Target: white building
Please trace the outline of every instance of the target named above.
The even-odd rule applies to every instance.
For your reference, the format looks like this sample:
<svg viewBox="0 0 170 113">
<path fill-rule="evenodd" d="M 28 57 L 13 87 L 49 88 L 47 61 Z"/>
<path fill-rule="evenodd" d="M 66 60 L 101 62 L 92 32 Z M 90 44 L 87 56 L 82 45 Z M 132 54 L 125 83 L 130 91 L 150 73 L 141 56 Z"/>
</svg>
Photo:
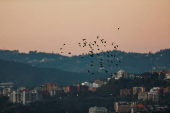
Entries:
<svg viewBox="0 0 170 113">
<path fill-rule="evenodd" d="M 97 106 L 89 108 L 89 113 L 107 113 L 108 109 L 107 111 L 107 108 L 103 107 L 95 107 Z"/>
</svg>

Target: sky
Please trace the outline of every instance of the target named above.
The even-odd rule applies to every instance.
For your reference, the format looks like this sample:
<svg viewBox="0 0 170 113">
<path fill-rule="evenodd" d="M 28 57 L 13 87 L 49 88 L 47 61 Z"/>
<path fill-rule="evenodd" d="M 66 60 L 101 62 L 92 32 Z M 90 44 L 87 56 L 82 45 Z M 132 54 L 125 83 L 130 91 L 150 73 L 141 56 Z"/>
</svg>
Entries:
<svg viewBox="0 0 170 113">
<path fill-rule="evenodd" d="M 147 53 L 150 51 L 154 53 L 163 49 L 170 48 L 170 0 L 0 0 L 0 49 L 13 50 L 18 50 L 27 53 L 31 51 L 37 50 L 38 52 L 57 53 L 61 53 L 60 47 L 63 47 L 63 51 L 63 55 L 67 55 L 70 51 L 73 55 L 77 55 L 89 51 L 89 48 L 79 47 L 77 43 L 82 43 L 82 39 L 86 38 L 88 42 L 92 42 L 96 40 L 98 36 L 103 39 L 107 40 L 107 47 L 103 47 L 102 48 L 100 44 L 100 49 L 104 51 L 114 49 L 111 43 L 114 42 L 114 44 L 119 46 L 118 50 L 129 52 Z M 63 46 L 64 42 L 67 45 Z"/>
</svg>

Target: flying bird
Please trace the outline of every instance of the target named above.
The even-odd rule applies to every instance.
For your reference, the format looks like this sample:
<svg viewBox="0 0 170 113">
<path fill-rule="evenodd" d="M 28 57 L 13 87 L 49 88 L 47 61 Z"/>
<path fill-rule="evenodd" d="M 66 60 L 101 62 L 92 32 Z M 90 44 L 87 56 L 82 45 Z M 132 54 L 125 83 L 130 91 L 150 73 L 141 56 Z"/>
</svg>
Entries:
<svg viewBox="0 0 170 113">
<path fill-rule="evenodd" d="M 96 44 L 96 41 L 93 42 Z"/>
</svg>

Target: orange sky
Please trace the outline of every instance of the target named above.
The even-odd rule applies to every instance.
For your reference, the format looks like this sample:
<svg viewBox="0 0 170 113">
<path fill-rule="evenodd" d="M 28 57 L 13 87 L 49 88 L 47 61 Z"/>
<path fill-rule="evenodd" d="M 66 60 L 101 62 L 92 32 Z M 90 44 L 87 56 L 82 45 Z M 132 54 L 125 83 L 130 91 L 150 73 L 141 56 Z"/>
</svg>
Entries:
<svg viewBox="0 0 170 113">
<path fill-rule="evenodd" d="M 84 52 L 88 52 L 86 48 L 80 48 L 77 43 L 82 41 L 83 38 L 87 38 L 88 41 L 92 41 L 96 40 L 97 35 L 106 40 L 111 44 L 111 42 L 115 42 L 115 44 L 119 45 L 119 50 L 129 52 L 133 52 L 148 53 L 149 51 L 156 52 L 161 49 L 170 48 L 170 0 L 0 0 L 0 49 L 4 49 L 13 50 L 17 49 L 21 52 L 27 52 L 31 50 L 35 50 L 45 52 L 50 52 L 58 53 L 60 52 L 59 48 L 61 47 L 63 43 L 67 44 L 64 49 L 65 54 L 70 51 L 74 54 L 79 54 Z M 105 48 L 100 49 L 107 50 L 112 50 L 112 46 L 109 45 Z M 117 27 L 120 27 L 120 30 L 118 31 Z"/>
</svg>

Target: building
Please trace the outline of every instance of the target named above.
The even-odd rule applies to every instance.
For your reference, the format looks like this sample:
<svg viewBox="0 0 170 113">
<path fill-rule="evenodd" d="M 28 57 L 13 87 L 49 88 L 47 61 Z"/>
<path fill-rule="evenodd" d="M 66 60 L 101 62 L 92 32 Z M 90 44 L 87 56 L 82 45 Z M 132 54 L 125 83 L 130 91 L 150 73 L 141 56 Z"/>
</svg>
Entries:
<svg viewBox="0 0 170 113">
<path fill-rule="evenodd" d="M 56 83 L 46 83 L 45 85 L 45 89 L 46 91 L 50 91 L 51 88 L 57 88 L 58 86 L 58 84 Z"/>
<path fill-rule="evenodd" d="M 9 95 L 10 101 L 14 103 L 20 103 L 25 104 L 36 101 L 42 101 L 43 99 L 43 95 L 40 91 L 40 94 L 38 91 L 34 90 L 30 91 L 26 89 L 22 89 L 24 90 L 14 91 Z"/>
<path fill-rule="evenodd" d="M 77 85 L 76 87 L 78 88 L 78 92 L 87 92 L 89 87 L 85 85 Z"/>
<path fill-rule="evenodd" d="M 101 81 L 98 79 L 99 80 L 95 80 L 93 84 L 95 83 L 98 84 L 98 87 L 102 87 L 100 86 L 104 84 L 104 83 L 105 82 Z"/>
<path fill-rule="evenodd" d="M 112 78 L 107 78 L 107 82 L 108 81 Z"/>
<path fill-rule="evenodd" d="M 142 93 L 138 93 L 138 100 L 143 100 L 144 101 L 148 99 L 148 92 L 140 92 Z"/>
<path fill-rule="evenodd" d="M 170 87 L 165 88 L 163 89 L 163 93 L 170 93 Z"/>
<path fill-rule="evenodd" d="M 114 104 L 114 108 L 116 112 L 121 112 L 119 113 L 124 112 L 130 112 L 132 107 L 133 108 L 134 108 L 136 104 L 136 102 L 129 102 L 125 101 L 121 101 L 119 102 L 115 102 Z"/>
<path fill-rule="evenodd" d="M 153 92 L 148 92 L 148 100 L 152 99 L 150 100 L 154 101 L 159 101 L 159 95 L 157 93 Z"/>
<path fill-rule="evenodd" d="M 104 82 L 96 81 L 94 82 L 96 83 L 93 83 L 85 82 L 80 85 L 85 85 L 89 87 L 90 88 L 96 88 L 100 87 L 103 83 Z M 99 84 L 98 85 L 98 83 L 99 83 Z"/>
<path fill-rule="evenodd" d="M 165 88 L 161 87 L 152 87 L 154 88 L 150 89 L 150 92 L 154 92 L 159 94 L 163 94 L 163 89 Z"/>
<path fill-rule="evenodd" d="M 67 92 L 78 92 L 78 87 L 74 86 L 67 86 Z"/>
<path fill-rule="evenodd" d="M 13 90 L 10 88 L 4 88 L 3 91 L 3 95 L 6 96 L 11 93 L 12 93 Z"/>
<path fill-rule="evenodd" d="M 16 103 L 20 103 L 20 93 L 15 91 L 12 91 L 14 92 L 10 94 L 9 98 L 11 102 Z"/>
<path fill-rule="evenodd" d="M 107 111 L 107 108 L 103 107 L 95 107 L 97 106 L 89 108 L 89 113 L 107 113 L 108 109 Z"/>
<path fill-rule="evenodd" d="M 133 87 L 133 95 L 135 95 L 142 92 L 145 92 L 145 87 Z"/>
<path fill-rule="evenodd" d="M 129 94 L 130 96 L 130 89 L 124 88 L 125 89 L 120 89 L 120 96 L 127 95 Z"/>
<path fill-rule="evenodd" d="M 117 78 L 121 78 L 122 77 L 126 79 L 128 79 L 128 73 L 126 71 L 120 70 L 119 72 L 118 70 Z"/>
<path fill-rule="evenodd" d="M 50 96 L 54 96 L 58 93 L 60 93 L 64 92 L 64 90 L 60 88 L 51 88 L 50 91 Z"/>
</svg>

